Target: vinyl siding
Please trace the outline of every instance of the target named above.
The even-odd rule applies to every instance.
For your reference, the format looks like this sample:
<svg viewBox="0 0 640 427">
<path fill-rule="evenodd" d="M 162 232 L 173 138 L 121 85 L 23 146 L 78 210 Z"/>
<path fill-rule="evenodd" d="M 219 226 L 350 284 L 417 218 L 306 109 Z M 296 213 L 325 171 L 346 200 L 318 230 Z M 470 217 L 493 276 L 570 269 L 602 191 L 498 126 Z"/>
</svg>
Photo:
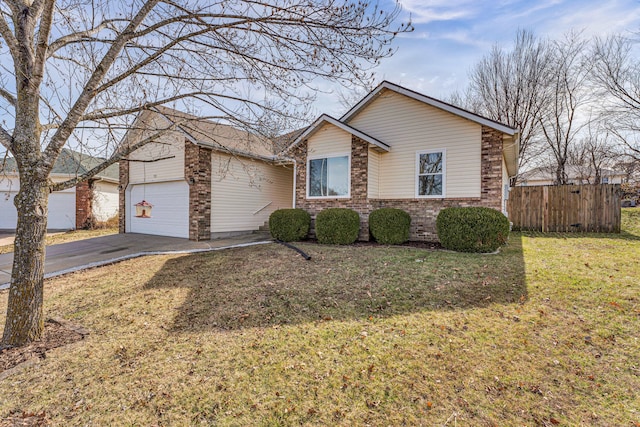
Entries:
<svg viewBox="0 0 640 427">
<path fill-rule="evenodd" d="M 118 184 L 103 181 L 99 181 L 95 183 L 93 195 L 93 202 L 92 209 L 94 218 L 98 221 L 105 221 L 117 215 L 119 207 L 119 195 Z"/>
<path fill-rule="evenodd" d="M 367 134 L 391 146 L 391 151 L 380 155 L 379 172 L 378 197 L 384 199 L 415 198 L 416 190 L 416 152 L 430 150 L 446 150 L 446 198 L 473 197 L 481 197 L 481 126 L 475 123 L 393 92 L 386 91 L 356 116 L 349 124 Z"/>
<path fill-rule="evenodd" d="M 49 195 L 47 228 L 51 229 L 57 229 L 66 230 L 75 228 L 75 187 L 55 192 Z M 18 176 L 0 175 L 0 229 L 5 229 L 14 230 L 17 224 L 17 212 L 13 200 L 19 189 L 20 184 Z M 70 175 L 51 176 L 52 182 L 61 182 L 75 177 Z"/>
<path fill-rule="evenodd" d="M 369 147 L 368 154 L 368 198 L 379 198 L 379 171 L 380 155 L 381 154 L 370 148 Z"/>
<path fill-rule="evenodd" d="M 292 207 L 293 177 L 292 167 L 276 166 L 259 161 L 235 157 L 218 153 L 212 153 L 212 188 L 211 233 L 255 230 L 266 222 L 273 211 L 279 209 Z"/>
<path fill-rule="evenodd" d="M 330 124 L 325 124 L 322 128 L 312 135 L 308 140 L 308 158 L 320 157 L 324 155 L 332 155 L 337 154 L 350 153 L 351 149 L 351 134 Z"/>
<path fill-rule="evenodd" d="M 508 174 L 506 163 L 504 157 L 502 160 L 502 210 L 504 214 L 508 216 L 507 207 L 507 201 L 509 196 L 510 180 Z"/>
<path fill-rule="evenodd" d="M 174 180 L 184 178 L 184 140 L 185 136 L 180 132 L 175 131 L 158 138 L 158 143 L 150 143 L 132 153 L 129 157 L 132 160 L 154 160 L 165 158 L 167 159 L 149 162 L 139 162 L 133 161 L 129 163 L 130 184 L 146 182 L 154 182 Z"/>
</svg>

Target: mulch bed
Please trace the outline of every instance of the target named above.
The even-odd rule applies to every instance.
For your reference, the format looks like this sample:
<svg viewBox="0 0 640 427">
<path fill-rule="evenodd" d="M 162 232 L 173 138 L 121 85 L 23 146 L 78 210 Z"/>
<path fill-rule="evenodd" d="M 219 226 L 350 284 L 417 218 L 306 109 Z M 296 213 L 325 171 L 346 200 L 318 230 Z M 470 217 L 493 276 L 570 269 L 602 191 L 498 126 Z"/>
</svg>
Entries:
<svg viewBox="0 0 640 427">
<path fill-rule="evenodd" d="M 85 329 L 62 319 L 49 319 L 45 322 L 43 339 L 39 341 L 21 347 L 17 347 L 0 350 L 0 380 L 4 379 L 7 375 L 8 371 L 26 362 L 39 359 L 45 359 L 47 351 L 82 340 L 89 332 Z"/>
<path fill-rule="evenodd" d="M 373 246 L 384 247 L 388 246 L 403 247 L 408 247 L 420 249 L 436 250 L 440 250 L 444 249 L 439 242 L 415 241 L 408 241 L 399 245 L 384 245 L 372 240 L 370 241 L 357 241 L 347 246 L 354 246 L 356 247 L 363 246 L 369 247 Z M 317 239 L 312 238 L 310 239 L 304 240 L 304 243 L 311 243 L 318 244 Z M 298 242 L 292 242 L 294 245 Z"/>
</svg>

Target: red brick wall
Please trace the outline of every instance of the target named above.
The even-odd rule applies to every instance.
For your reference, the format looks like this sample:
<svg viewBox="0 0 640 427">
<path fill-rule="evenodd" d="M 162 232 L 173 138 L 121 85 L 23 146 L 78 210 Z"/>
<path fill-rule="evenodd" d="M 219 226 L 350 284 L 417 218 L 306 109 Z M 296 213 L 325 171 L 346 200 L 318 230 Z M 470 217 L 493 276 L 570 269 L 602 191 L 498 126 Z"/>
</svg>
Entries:
<svg viewBox="0 0 640 427">
<path fill-rule="evenodd" d="M 197 241 L 206 240 L 210 240 L 211 234 L 211 150 L 196 145 L 188 141 L 185 141 L 185 178 L 189 186 L 189 239 Z"/>
<path fill-rule="evenodd" d="M 502 211 L 502 187 L 503 183 L 502 178 L 502 165 L 503 157 L 502 153 L 503 147 L 503 133 L 488 127 L 482 126 L 481 149 L 481 196 L 482 202 L 480 205 Z"/>
<path fill-rule="evenodd" d="M 93 227 L 92 214 L 92 207 L 93 191 L 91 185 L 87 181 L 76 184 L 76 220 L 75 229 L 87 229 Z"/>
<path fill-rule="evenodd" d="M 410 240 L 438 241 L 434 222 L 440 210 L 446 207 L 458 207 L 483 206 L 501 210 L 502 200 L 502 155 L 503 141 L 501 132 L 483 126 L 481 141 L 481 198 L 411 199 L 367 199 L 368 144 L 356 137 L 352 137 L 351 158 L 351 197 L 347 199 L 306 199 L 307 141 L 302 142 L 292 150 L 292 155 L 296 160 L 296 207 L 304 209 L 312 215 L 312 237 L 313 235 L 313 221 L 317 213 L 326 208 L 333 207 L 349 208 L 359 212 L 361 221 L 360 240 L 369 240 L 368 225 L 368 215 L 372 210 L 384 207 L 398 208 L 407 211 L 412 219 L 410 234 Z"/>
<path fill-rule="evenodd" d="M 367 198 L 368 148 L 368 143 L 352 135 L 351 152 L 351 179 L 350 198 L 306 199 L 306 192 L 307 142 L 305 141 L 299 144 L 292 153 L 297 165 L 296 188 L 296 207 L 308 211 L 312 218 L 312 227 L 311 234 L 314 235 L 314 224 L 317 213 L 324 209 L 331 207 L 351 208 L 360 214 L 360 240 L 369 240 L 368 225 L 369 203 Z"/>
</svg>

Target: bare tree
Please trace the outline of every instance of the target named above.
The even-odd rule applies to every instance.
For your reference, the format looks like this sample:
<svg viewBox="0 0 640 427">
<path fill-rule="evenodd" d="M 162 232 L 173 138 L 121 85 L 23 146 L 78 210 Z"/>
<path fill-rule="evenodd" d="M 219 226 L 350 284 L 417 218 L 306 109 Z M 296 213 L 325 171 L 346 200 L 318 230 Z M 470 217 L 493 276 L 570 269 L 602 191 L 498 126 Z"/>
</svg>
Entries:
<svg viewBox="0 0 640 427">
<path fill-rule="evenodd" d="M 626 147 L 626 154 L 636 160 L 640 161 L 640 102 L 640 60 L 633 57 L 632 52 L 637 40 L 616 35 L 605 38 L 596 38 L 593 50 L 593 76 L 595 81 L 608 97 L 603 97 L 607 102 L 602 103 L 603 116 L 607 127 Z"/>
<path fill-rule="evenodd" d="M 577 174 L 581 178 L 591 184 L 597 184 L 601 183 L 606 169 L 613 166 L 614 161 L 619 158 L 619 154 L 616 149 L 616 145 L 612 141 L 612 134 L 606 129 L 598 127 L 594 122 L 594 126 L 588 126 L 588 131 L 584 137 L 568 148 L 568 163 Z"/>
<path fill-rule="evenodd" d="M 547 77 L 547 87 L 549 102 L 538 118 L 544 138 L 555 160 L 557 184 L 568 184 L 568 177 L 566 168 L 571 145 L 575 142 L 582 129 L 589 124 L 590 112 L 584 110 L 591 100 L 591 92 L 588 86 L 592 62 L 588 60 L 587 49 L 588 41 L 584 39 L 578 33 L 569 33 L 565 38 L 553 43 L 553 54 Z"/>
<path fill-rule="evenodd" d="M 135 114 L 161 104 L 205 105 L 210 116 L 251 130 L 270 125 L 270 120 L 293 119 L 301 117 L 296 107 L 307 102 L 316 78 L 327 78 L 343 84 L 366 83 L 371 79 L 371 67 L 393 52 L 388 46 L 398 31 L 410 31 L 410 24 L 391 28 L 400 10 L 382 10 L 375 4 L 346 0 L 272 0 L 204 1 L 142 0 L 89 2 L 81 0 L 1 0 L 0 5 L 0 108 L 9 112 L 10 120 L 0 125 L 0 144 L 15 158 L 19 171 L 20 189 L 14 201 L 18 212 L 13 269 L 2 345 L 20 345 L 40 338 L 43 330 L 43 275 L 48 193 L 68 188 L 108 167 L 153 138 L 146 138 L 136 145 L 115 149 L 115 143 Z M 91 147 L 104 153 L 109 159 L 85 174 L 63 183 L 52 183 L 48 176 L 63 147 L 83 143 L 95 135 Z"/>
<path fill-rule="evenodd" d="M 541 138 L 540 116 L 546 110 L 548 103 L 547 91 L 548 79 L 552 72 L 552 47 L 548 41 L 537 38 L 530 30 L 519 30 L 516 35 L 513 47 L 509 51 L 497 45 L 484 57 L 480 61 L 470 73 L 470 86 L 466 94 L 465 106 L 480 114 L 520 130 L 520 148 L 519 167 L 524 168 L 539 151 L 535 145 Z"/>
</svg>

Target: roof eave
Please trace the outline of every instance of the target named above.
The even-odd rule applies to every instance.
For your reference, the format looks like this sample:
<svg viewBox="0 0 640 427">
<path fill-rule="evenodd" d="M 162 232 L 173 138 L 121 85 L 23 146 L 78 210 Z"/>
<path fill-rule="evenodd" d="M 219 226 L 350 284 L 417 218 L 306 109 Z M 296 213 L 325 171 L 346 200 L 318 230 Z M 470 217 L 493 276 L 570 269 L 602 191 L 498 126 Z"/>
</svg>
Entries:
<svg viewBox="0 0 640 427">
<path fill-rule="evenodd" d="M 360 131 L 345 123 L 326 114 L 323 114 L 303 132 L 297 137 L 294 141 L 284 152 L 286 152 L 298 144 L 316 133 L 326 123 L 333 125 L 367 142 L 382 151 L 387 152 L 391 150 L 391 147 L 387 144 Z"/>
</svg>

